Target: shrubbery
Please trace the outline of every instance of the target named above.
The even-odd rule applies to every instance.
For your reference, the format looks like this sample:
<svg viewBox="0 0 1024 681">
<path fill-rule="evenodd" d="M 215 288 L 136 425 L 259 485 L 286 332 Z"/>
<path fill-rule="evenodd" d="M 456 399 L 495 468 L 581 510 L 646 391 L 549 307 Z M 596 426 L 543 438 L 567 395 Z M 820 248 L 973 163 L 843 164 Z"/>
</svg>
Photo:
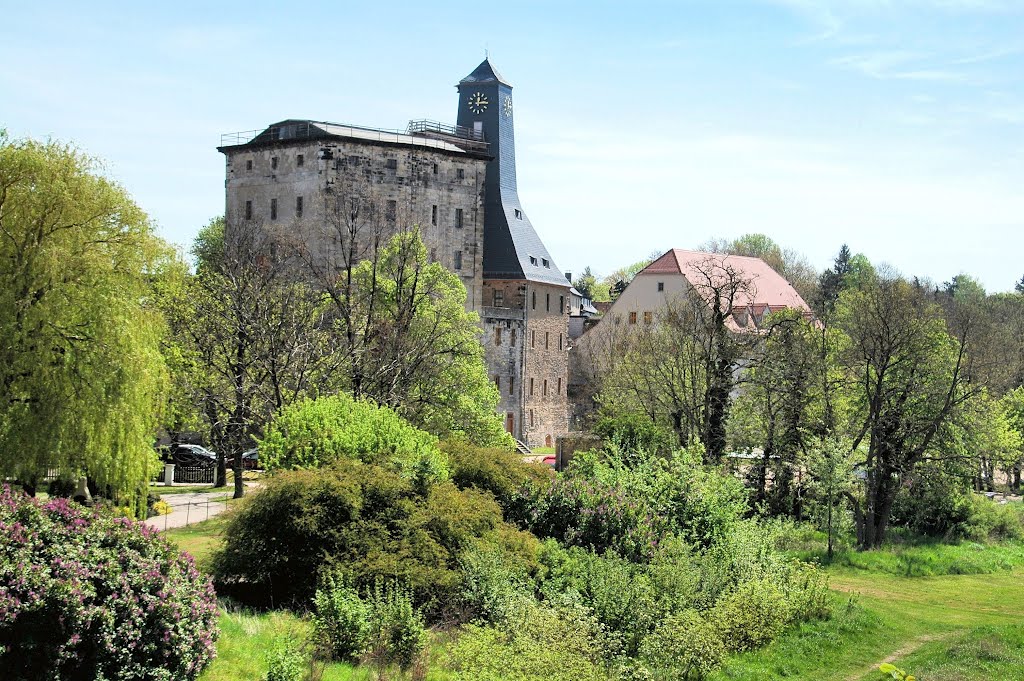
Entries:
<svg viewBox="0 0 1024 681">
<path fill-rule="evenodd" d="M 127 519 L 103 516 L 58 498 L 42 504 L 4 486 L 0 494 L 0 663 L 5 680 L 64 679 L 149 679 L 173 681 L 195 679 L 213 657 L 218 612 L 211 582 L 197 572 L 191 560 L 146 526 Z"/>
<path fill-rule="evenodd" d="M 719 629 L 713 624 L 708 622 L 696 611 L 689 610 L 666 617 L 643 642 L 640 652 L 639 659 L 654 679 L 693 681 L 703 679 L 720 666 L 726 652 Z"/>
<path fill-rule="evenodd" d="M 547 488 L 554 476 L 554 472 L 546 465 L 525 463 L 519 453 L 509 449 L 477 447 L 460 441 L 446 441 L 441 443 L 442 450 L 450 457 L 452 480 L 459 488 L 466 489 L 471 487 L 491 493 L 503 508 L 507 509 L 524 489 Z"/>
<path fill-rule="evenodd" d="M 412 587 L 415 602 L 434 618 L 457 606 L 462 579 L 458 571 L 460 554 L 468 547 L 483 541 L 511 554 L 524 565 L 535 564 L 536 539 L 503 522 L 499 506 L 489 494 L 472 490 L 460 490 L 450 483 L 435 484 L 425 491 L 393 471 L 343 458 L 332 466 L 315 471 L 287 471 L 272 476 L 261 491 L 247 499 L 229 521 L 224 547 L 213 559 L 216 581 L 240 596 L 243 589 L 258 591 L 274 603 L 305 604 L 313 597 L 321 570 L 342 568 L 357 589 L 369 588 L 379 578 L 396 579 Z"/>
<path fill-rule="evenodd" d="M 283 408 L 267 427 L 264 438 L 259 442 L 261 462 L 269 469 L 318 468 L 344 458 L 391 467 L 404 477 L 425 483 L 446 480 L 449 474 L 447 457 L 439 451 L 437 438 L 416 428 L 387 408 L 341 393 L 331 396 L 297 403 Z"/>
</svg>

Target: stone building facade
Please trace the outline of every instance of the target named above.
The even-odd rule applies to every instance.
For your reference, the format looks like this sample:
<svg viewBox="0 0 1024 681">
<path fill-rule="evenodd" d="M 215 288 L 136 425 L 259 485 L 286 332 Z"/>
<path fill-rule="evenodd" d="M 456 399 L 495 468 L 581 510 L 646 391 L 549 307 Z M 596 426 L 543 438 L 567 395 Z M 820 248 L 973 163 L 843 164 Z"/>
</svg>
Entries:
<svg viewBox="0 0 1024 681">
<path fill-rule="evenodd" d="M 530 446 L 553 446 L 556 438 L 567 433 L 568 333 L 570 287 L 524 212 L 517 192 L 511 87 L 486 60 L 458 84 L 459 104 L 455 127 L 415 120 L 404 133 L 304 120 L 286 120 L 254 133 L 225 136 L 219 149 L 226 157 L 226 223 L 229 228 L 248 220 L 278 227 L 323 262 L 329 262 L 350 228 L 364 238 L 418 225 L 431 258 L 459 274 L 467 290 L 467 308 L 479 312 L 487 368 L 502 397 L 498 408 L 507 431 Z"/>
</svg>

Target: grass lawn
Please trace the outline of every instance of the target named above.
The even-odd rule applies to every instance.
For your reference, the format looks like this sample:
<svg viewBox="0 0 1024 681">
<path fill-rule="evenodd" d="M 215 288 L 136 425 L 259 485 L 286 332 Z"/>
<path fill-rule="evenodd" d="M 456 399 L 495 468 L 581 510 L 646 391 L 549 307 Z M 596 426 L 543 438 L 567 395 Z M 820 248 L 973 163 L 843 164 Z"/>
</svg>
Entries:
<svg viewBox="0 0 1024 681">
<path fill-rule="evenodd" d="M 994 679 L 1024 679 L 1024 668 L 1019 667 L 1024 650 L 1024 630 L 1019 623 L 1024 619 L 1024 573 L 1020 569 L 984 575 L 952 575 L 933 577 L 908 577 L 840 566 L 831 568 L 831 584 L 841 605 L 838 615 L 829 621 L 803 625 L 764 649 L 733 658 L 712 679 L 745 679 L 825 678 L 858 681 L 883 678 L 874 668 L 883 661 L 893 662 L 922 681 L 933 679 L 983 680 Z M 993 673 L 993 667 L 1001 667 L 1004 661 L 1019 668 Z"/>
</svg>

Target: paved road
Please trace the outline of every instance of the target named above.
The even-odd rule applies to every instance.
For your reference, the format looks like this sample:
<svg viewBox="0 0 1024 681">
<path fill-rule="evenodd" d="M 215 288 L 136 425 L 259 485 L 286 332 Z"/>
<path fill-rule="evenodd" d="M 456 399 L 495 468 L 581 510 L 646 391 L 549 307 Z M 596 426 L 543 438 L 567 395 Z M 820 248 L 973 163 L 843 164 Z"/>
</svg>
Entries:
<svg viewBox="0 0 1024 681">
<path fill-rule="evenodd" d="M 149 518 L 145 522 L 151 526 L 161 530 L 185 526 L 198 523 L 225 511 L 227 507 L 226 501 L 233 495 L 230 488 L 225 491 L 170 494 L 160 497 L 173 508 L 170 514 Z"/>
</svg>

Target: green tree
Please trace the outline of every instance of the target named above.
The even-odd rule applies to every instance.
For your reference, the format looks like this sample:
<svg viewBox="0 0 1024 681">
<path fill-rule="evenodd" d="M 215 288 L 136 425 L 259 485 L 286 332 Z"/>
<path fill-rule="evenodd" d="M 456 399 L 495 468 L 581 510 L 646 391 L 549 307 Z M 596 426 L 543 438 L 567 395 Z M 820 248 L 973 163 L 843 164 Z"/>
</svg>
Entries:
<svg viewBox="0 0 1024 681">
<path fill-rule="evenodd" d="M 926 294 L 898 277 L 875 276 L 873 283 L 842 295 L 838 311 L 839 325 L 851 339 L 843 360 L 850 377 L 849 387 L 856 409 L 852 450 L 867 442 L 863 468 L 866 486 L 861 501 L 850 495 L 856 517 L 859 545 L 864 548 L 876 547 L 884 541 L 894 501 L 902 481 L 911 478 L 918 463 L 932 450 L 941 429 L 978 390 L 970 384 L 967 366 L 967 343 L 972 329 L 964 327 L 957 339 L 949 334 L 940 307 L 929 301 Z"/>
<path fill-rule="evenodd" d="M 0 476 L 18 479 L 31 491 L 48 469 L 58 469 L 67 475 L 85 475 L 115 495 L 144 494 L 144 486 L 158 465 L 152 444 L 165 399 L 167 376 L 159 345 L 166 326 L 152 302 L 151 281 L 172 261 L 172 253 L 154 234 L 148 218 L 123 189 L 100 174 L 98 163 L 70 145 L 54 141 L 10 140 L 0 132 Z"/>
<path fill-rule="evenodd" d="M 573 281 L 573 285 L 580 293 L 585 298 L 593 300 L 598 286 L 596 276 L 592 273 L 591 269 L 588 265 L 581 274 Z"/>
<path fill-rule="evenodd" d="M 225 455 L 233 454 L 235 498 L 244 496 L 241 452 L 253 446 L 265 423 L 275 411 L 317 391 L 331 376 L 332 350 L 326 322 L 327 305 L 322 295 L 301 279 L 297 260 L 289 258 L 279 236 L 250 221 L 226 231 L 223 219 L 217 217 L 201 230 L 192 253 L 197 257 L 197 272 L 168 289 L 161 299 L 176 332 L 168 354 L 175 357 L 176 379 L 180 394 L 197 407 L 219 459 L 217 486 L 226 484 Z"/>
<path fill-rule="evenodd" d="M 703 244 L 698 248 L 711 252 L 759 258 L 787 280 L 807 302 L 813 301 L 817 296 L 818 273 L 805 256 L 792 249 L 784 249 L 766 235 L 758 233 L 749 233 L 732 240 L 720 239 L 713 239 Z"/>
</svg>

